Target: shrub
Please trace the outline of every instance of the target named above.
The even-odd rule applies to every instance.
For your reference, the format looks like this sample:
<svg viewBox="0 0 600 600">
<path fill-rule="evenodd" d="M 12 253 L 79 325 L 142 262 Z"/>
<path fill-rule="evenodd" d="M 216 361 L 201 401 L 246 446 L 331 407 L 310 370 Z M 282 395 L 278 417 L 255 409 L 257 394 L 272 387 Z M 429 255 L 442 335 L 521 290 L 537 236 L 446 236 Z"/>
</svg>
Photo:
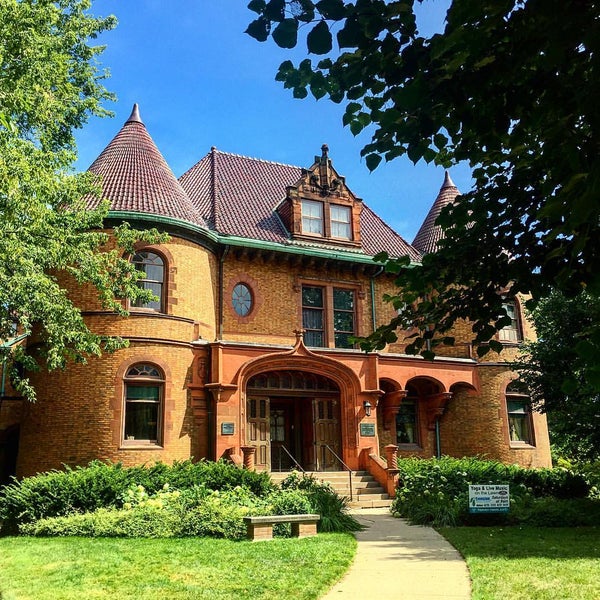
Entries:
<svg viewBox="0 0 600 600">
<path fill-rule="evenodd" d="M 177 537 L 204 536 L 233 539 L 242 539 L 247 532 L 242 517 L 253 514 L 264 514 L 268 507 L 266 500 L 258 497 L 245 488 L 240 487 L 221 492 L 198 486 L 182 492 L 171 490 L 166 483 L 162 491 L 156 494 L 148 494 L 143 486 L 132 486 L 125 494 L 125 500 L 123 509 L 103 508 L 88 513 L 46 518 L 20 525 L 20 532 L 26 535 L 41 536 L 139 537 Z"/>
<path fill-rule="evenodd" d="M 310 503 L 311 510 L 306 512 L 313 512 L 321 516 L 318 526 L 318 531 L 325 532 L 347 532 L 360 530 L 362 526 L 348 511 L 348 499 L 338 495 L 328 483 L 318 481 L 313 475 L 301 475 L 294 471 L 282 481 L 281 486 L 283 490 L 299 490 L 305 493 Z"/>
<path fill-rule="evenodd" d="M 0 490 L 0 518 L 3 533 L 15 532 L 20 524 L 32 522 L 43 518 L 68 515 L 75 512 L 92 512 L 99 508 L 120 508 L 125 501 L 125 494 L 131 487 L 141 485 L 149 495 L 159 493 L 167 483 L 172 489 L 189 489 L 199 485 L 210 490 L 229 490 L 239 487 L 245 487 L 260 497 L 266 497 L 274 488 L 268 473 L 261 473 L 240 469 L 231 463 L 203 461 L 194 464 L 189 460 L 167 465 L 158 462 L 153 465 L 125 468 L 120 464 L 112 464 L 96 461 L 85 467 L 67 468 L 63 471 L 53 471 L 16 481 Z"/>
<path fill-rule="evenodd" d="M 582 476 L 567 469 L 526 469 L 513 465 L 505 465 L 499 462 L 472 458 L 457 459 L 445 457 L 441 459 L 426 459 L 411 458 L 398 460 L 399 485 L 392 509 L 395 514 L 408 519 L 415 524 L 430 524 L 436 526 L 443 526 L 463 524 L 508 524 L 517 520 L 516 512 L 511 508 L 511 514 L 484 514 L 470 515 L 468 509 L 468 484 L 509 484 L 513 502 L 518 504 L 524 497 L 539 498 L 545 497 L 557 499 L 581 498 L 589 492 L 590 486 Z"/>
</svg>

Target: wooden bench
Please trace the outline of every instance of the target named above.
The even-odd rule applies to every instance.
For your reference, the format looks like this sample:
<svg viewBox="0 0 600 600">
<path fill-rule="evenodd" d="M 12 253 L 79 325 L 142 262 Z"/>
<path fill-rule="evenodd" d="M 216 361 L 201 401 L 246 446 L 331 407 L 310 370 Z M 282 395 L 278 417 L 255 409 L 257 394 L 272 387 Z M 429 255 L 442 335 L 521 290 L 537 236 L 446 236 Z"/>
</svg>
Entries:
<svg viewBox="0 0 600 600">
<path fill-rule="evenodd" d="M 273 538 L 273 525 L 276 523 L 291 523 L 292 529 L 292 535 L 299 538 L 313 536 L 317 534 L 317 523 L 320 519 L 320 515 L 316 514 L 293 514 L 289 515 L 254 516 L 244 517 L 247 528 L 247 535 L 249 540 L 256 541 L 269 540 Z"/>
</svg>

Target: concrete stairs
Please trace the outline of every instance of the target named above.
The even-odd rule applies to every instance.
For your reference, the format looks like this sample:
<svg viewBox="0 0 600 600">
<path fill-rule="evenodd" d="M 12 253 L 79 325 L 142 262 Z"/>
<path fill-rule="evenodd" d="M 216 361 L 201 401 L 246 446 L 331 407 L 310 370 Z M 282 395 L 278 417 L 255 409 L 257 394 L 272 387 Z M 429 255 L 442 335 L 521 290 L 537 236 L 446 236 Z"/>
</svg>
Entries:
<svg viewBox="0 0 600 600">
<path fill-rule="evenodd" d="M 351 509 L 391 507 L 392 501 L 389 496 L 376 480 L 366 471 L 352 471 L 352 500 L 348 503 Z M 312 475 L 318 480 L 330 483 L 334 490 L 341 496 L 350 497 L 349 476 L 348 471 L 328 471 L 326 472 L 307 472 L 307 475 Z M 274 482 L 278 484 L 290 474 L 283 472 L 271 472 L 271 476 Z"/>
</svg>

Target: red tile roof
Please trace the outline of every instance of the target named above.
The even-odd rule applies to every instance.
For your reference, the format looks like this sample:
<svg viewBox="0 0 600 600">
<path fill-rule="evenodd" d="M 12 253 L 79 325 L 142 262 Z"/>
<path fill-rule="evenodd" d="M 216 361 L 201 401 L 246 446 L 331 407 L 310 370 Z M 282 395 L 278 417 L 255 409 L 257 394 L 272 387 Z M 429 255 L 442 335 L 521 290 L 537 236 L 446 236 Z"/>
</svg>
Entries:
<svg viewBox="0 0 600 600">
<path fill-rule="evenodd" d="M 423 254 L 433 253 L 436 249 L 439 241 L 443 236 L 442 228 L 434 223 L 436 220 L 443 208 L 452 202 L 460 193 L 450 177 L 448 172 L 446 172 L 444 182 L 438 195 L 412 243 L 413 247 Z"/>
<path fill-rule="evenodd" d="M 332 249 L 337 247 L 331 242 L 313 243 L 293 240 L 274 210 L 285 197 L 286 187 L 295 185 L 301 177 L 302 168 L 298 167 L 221 152 L 212 147 L 210 152 L 180 178 L 180 183 L 188 194 L 193 204 L 205 221 L 220 234 L 230 235 L 291 245 L 309 245 Z M 362 253 L 372 256 L 384 250 L 393 256 L 409 254 L 414 261 L 420 258 L 419 253 L 387 225 L 368 206 L 364 205 L 361 217 L 362 249 L 339 248 L 345 251 Z"/>
<path fill-rule="evenodd" d="M 171 217 L 198 225 L 204 225 L 196 210 L 151 138 L 140 118 L 137 103 L 129 118 L 118 133 L 88 169 L 101 176 L 103 196 L 110 201 L 110 210 L 145 213 Z M 88 206 L 95 207 L 99 204 L 100 198 L 88 198 Z"/>
<path fill-rule="evenodd" d="M 372 256 L 384 250 L 392 256 L 408 255 L 414 260 L 419 260 L 420 254 L 364 204 L 361 216 L 362 248 L 349 248 L 328 240 L 309 242 L 292 239 L 277 213 L 276 208 L 286 196 L 286 187 L 297 185 L 303 170 L 298 167 L 221 152 L 213 148 L 209 153 L 177 180 L 147 131 L 135 104 L 131 115 L 119 132 L 90 167 L 89 171 L 102 176 L 103 197 L 109 199 L 111 211 L 135 212 L 175 218 L 215 232 L 219 234 L 301 247 L 305 246 Z M 88 206 L 96 207 L 100 198 L 88 198 Z"/>
</svg>

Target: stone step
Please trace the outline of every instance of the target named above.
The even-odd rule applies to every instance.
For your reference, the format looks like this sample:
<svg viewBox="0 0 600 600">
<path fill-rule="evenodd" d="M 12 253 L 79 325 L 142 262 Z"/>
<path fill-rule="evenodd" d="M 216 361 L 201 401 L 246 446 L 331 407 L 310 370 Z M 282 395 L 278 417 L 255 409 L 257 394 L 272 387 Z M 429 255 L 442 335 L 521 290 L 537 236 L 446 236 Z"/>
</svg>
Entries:
<svg viewBox="0 0 600 600">
<path fill-rule="evenodd" d="M 357 510 L 369 508 L 387 508 L 391 507 L 392 503 L 392 499 L 362 499 L 360 500 L 355 500 L 349 503 L 348 505 L 350 509 Z"/>
<path fill-rule="evenodd" d="M 353 509 L 389 507 L 392 502 L 388 495 L 374 477 L 365 471 L 352 472 L 352 501 L 349 502 L 349 507 Z M 347 471 L 340 472 L 314 472 L 305 474 L 313 476 L 318 480 L 327 482 L 341 496 L 349 498 L 351 494 L 349 485 L 350 479 Z M 275 483 L 279 483 L 288 476 L 288 473 L 270 473 Z"/>
</svg>

